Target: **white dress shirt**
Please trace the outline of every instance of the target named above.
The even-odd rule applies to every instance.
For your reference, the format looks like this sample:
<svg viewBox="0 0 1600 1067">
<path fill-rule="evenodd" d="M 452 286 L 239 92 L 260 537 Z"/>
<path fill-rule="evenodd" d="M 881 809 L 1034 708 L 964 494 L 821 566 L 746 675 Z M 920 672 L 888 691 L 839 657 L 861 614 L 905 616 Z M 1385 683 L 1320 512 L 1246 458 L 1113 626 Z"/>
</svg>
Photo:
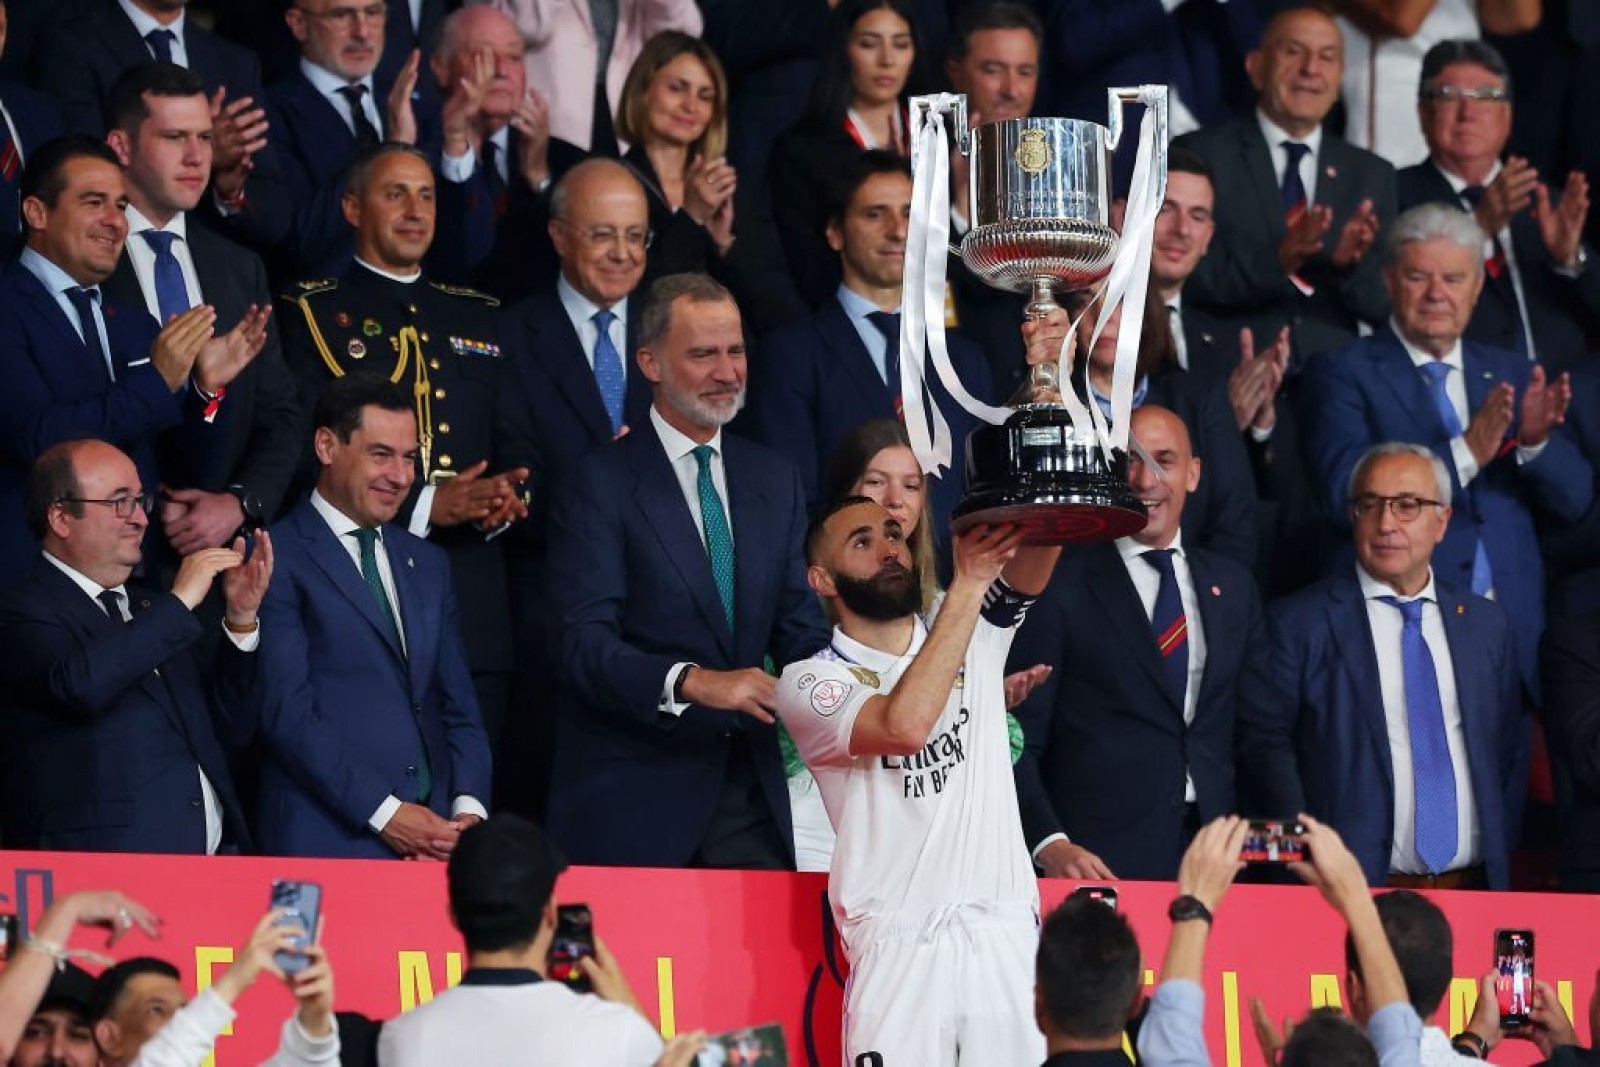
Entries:
<svg viewBox="0 0 1600 1067">
<path fill-rule="evenodd" d="M 1294 137 L 1275 124 L 1258 110 L 1256 115 L 1260 130 L 1265 140 L 1270 156 L 1274 176 L 1280 189 L 1288 154 L 1281 144 L 1286 140 L 1296 141 L 1307 146 L 1310 151 L 1303 155 L 1299 163 L 1299 172 L 1305 191 L 1308 205 L 1317 203 L 1316 196 L 1320 145 L 1323 134 L 1320 124 L 1304 137 Z"/>
<path fill-rule="evenodd" d="M 837 298 L 844 309 L 848 318 L 864 345 L 880 377 L 887 383 L 887 363 L 888 339 L 870 319 L 870 315 L 883 311 L 878 305 L 842 284 L 837 291 Z M 899 314 L 901 309 L 897 306 L 892 313 Z"/>
<path fill-rule="evenodd" d="M 312 506 L 332 530 L 338 543 L 346 550 L 359 576 L 361 572 L 359 541 L 352 535 L 362 527 L 330 503 L 315 489 L 310 498 Z M 407 647 L 402 608 L 384 538 L 384 530 L 381 525 L 377 530 L 378 536 L 375 555 L 380 581 L 391 606 L 395 625 L 403 653 Z M 390 794 L 367 821 L 373 832 L 381 833 L 395 813 L 401 809 L 402 801 Z M 476 798 L 463 794 L 452 800 L 452 816 L 470 814 L 487 819 L 487 811 Z"/>
<path fill-rule="evenodd" d="M 31 247 L 24 247 L 18 262 L 37 278 L 50 293 L 73 329 L 83 341 L 84 335 L 76 309 L 65 293 L 78 287 L 78 283 L 60 267 Z M 101 300 L 91 300 L 95 324 L 100 340 L 108 374 L 114 382 L 116 374 L 104 321 L 102 292 Z M 130 367 L 146 364 L 151 361 L 146 357 L 129 362 Z"/>
<path fill-rule="evenodd" d="M 1433 660 L 1444 717 L 1448 749 L 1454 773 L 1457 808 L 1458 846 L 1448 870 L 1478 864 L 1482 856 L 1470 768 L 1451 653 L 1438 604 L 1432 571 L 1424 588 L 1414 596 L 1401 596 L 1356 565 L 1377 661 L 1379 682 L 1391 756 L 1394 797 L 1393 830 L 1390 864 L 1392 872 L 1420 875 L 1430 873 L 1415 849 L 1415 789 L 1408 710 L 1405 696 L 1402 651 L 1403 616 L 1397 608 L 1378 598 L 1391 596 L 1403 602 L 1420 599 L 1426 602 L 1422 612 L 1422 634 Z"/>
<path fill-rule="evenodd" d="M 160 306 L 155 281 L 155 252 L 145 238 L 140 235 L 148 231 L 157 230 L 171 234 L 175 237 L 170 246 L 173 255 L 180 266 L 190 307 L 195 307 L 205 302 L 203 292 L 187 241 L 186 213 L 178 212 L 163 226 L 157 227 L 130 203 L 125 209 L 129 232 L 125 247 L 148 311 L 161 324 Z"/>
<path fill-rule="evenodd" d="M 158 29 L 170 30 L 174 36 L 170 44 L 172 60 L 176 65 L 189 68 L 189 61 L 186 49 L 184 32 L 187 13 L 180 7 L 178 16 L 170 23 L 164 24 L 137 7 L 129 0 L 117 0 L 119 6 L 133 25 L 140 38 L 146 39 L 149 33 Z M 154 60 L 159 58 L 148 42 L 144 39 L 144 46 Z"/>
<path fill-rule="evenodd" d="M 669 425 L 653 404 L 650 410 L 650 421 L 664 449 L 701 540 L 705 542 L 705 526 L 699 499 L 699 464 L 692 452 L 699 444 Z M 722 446 L 722 433 L 720 428 L 706 444 L 712 449 L 710 468 L 713 482 L 723 507 L 725 521 L 732 537 L 732 527 Z M 684 669 L 695 664 L 682 662 L 673 665 L 666 676 L 658 708 L 661 712 L 680 717 L 689 705 L 674 698 L 674 687 Z"/>
<path fill-rule="evenodd" d="M 1496 250 L 1496 240 L 1504 255 L 1522 328 L 1523 337 L 1530 360 L 1536 360 L 1538 356 L 1534 342 L 1519 265 L 1516 258 L 1509 218 L 1507 223 L 1497 234 L 1491 235 L 1485 243 L 1484 254 L 1486 262 L 1494 257 Z M 1450 186 L 1457 197 L 1457 206 L 1470 211 L 1470 207 L 1462 195 L 1469 183 L 1434 160 L 1433 165 Z M 1482 184 L 1486 187 L 1496 179 L 1502 169 L 1502 163 L 1496 159 Z"/>
<path fill-rule="evenodd" d="M 441 155 L 440 176 L 442 180 L 457 184 L 469 181 L 477 165 L 477 151 L 469 144 L 467 152 L 460 156 Z M 501 126 L 485 139 L 495 145 L 494 166 L 501 183 L 508 186 L 510 182 L 510 170 L 508 157 L 510 125 Z"/>
<path fill-rule="evenodd" d="M 300 61 L 300 70 L 313 87 L 324 96 L 353 135 L 356 131 L 348 100 L 340 91 L 353 84 L 365 85 L 367 91 L 362 98 L 363 111 L 381 138 L 385 135 L 385 125 L 376 101 L 372 78 L 370 74 L 354 81 L 350 81 L 302 57 Z"/>
<path fill-rule="evenodd" d="M 1180 291 L 1172 299 L 1166 302 L 1168 322 L 1173 338 L 1177 360 L 1181 368 L 1186 371 L 1190 369 L 1185 332 L 1182 315 L 1182 296 Z"/>
</svg>

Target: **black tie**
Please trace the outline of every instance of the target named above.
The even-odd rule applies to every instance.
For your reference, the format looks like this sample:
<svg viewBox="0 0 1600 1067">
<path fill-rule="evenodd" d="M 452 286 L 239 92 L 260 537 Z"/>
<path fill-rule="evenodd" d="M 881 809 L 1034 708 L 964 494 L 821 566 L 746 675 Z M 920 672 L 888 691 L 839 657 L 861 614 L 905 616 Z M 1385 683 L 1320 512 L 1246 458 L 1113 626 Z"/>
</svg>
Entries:
<svg viewBox="0 0 1600 1067">
<path fill-rule="evenodd" d="M 88 351 L 106 371 L 108 378 L 115 380 L 101 340 L 96 318 L 93 311 L 93 304 L 100 300 L 101 294 L 97 286 L 89 287 L 72 287 L 65 291 L 77 314 L 82 331 L 84 345 Z"/>
<path fill-rule="evenodd" d="M 881 311 L 869 312 L 868 319 L 884 337 L 886 344 L 884 366 L 884 373 L 886 385 L 895 399 L 896 412 L 899 412 L 901 399 L 900 340 L 900 314 Z"/>
<path fill-rule="evenodd" d="M 1281 191 L 1283 206 L 1286 213 L 1292 213 L 1298 208 L 1303 208 L 1307 201 L 1307 194 L 1301 175 L 1300 166 L 1301 160 L 1311 151 L 1308 145 L 1292 141 L 1285 141 L 1280 144 L 1285 150 L 1286 160 L 1281 182 Z"/>
<path fill-rule="evenodd" d="M 336 91 L 345 98 L 349 106 L 355 137 L 360 148 L 369 148 L 377 145 L 381 140 L 379 133 L 367 116 L 363 104 L 363 99 L 369 90 L 364 84 L 356 83 L 341 87 Z"/>
<path fill-rule="evenodd" d="M 129 621 L 123 614 L 120 603 L 121 597 L 115 590 L 104 590 L 96 597 L 110 619 L 120 624 L 125 624 Z"/>
<path fill-rule="evenodd" d="M 160 62 L 169 63 L 174 62 L 172 47 L 176 37 L 173 31 L 163 28 L 158 28 L 149 32 L 145 38 L 155 59 Z"/>
<path fill-rule="evenodd" d="M 494 216 L 497 220 L 504 216 L 507 205 L 507 184 L 500 172 L 499 164 L 500 148 L 492 139 L 485 138 L 482 143 L 483 164 L 492 200 Z"/>
</svg>

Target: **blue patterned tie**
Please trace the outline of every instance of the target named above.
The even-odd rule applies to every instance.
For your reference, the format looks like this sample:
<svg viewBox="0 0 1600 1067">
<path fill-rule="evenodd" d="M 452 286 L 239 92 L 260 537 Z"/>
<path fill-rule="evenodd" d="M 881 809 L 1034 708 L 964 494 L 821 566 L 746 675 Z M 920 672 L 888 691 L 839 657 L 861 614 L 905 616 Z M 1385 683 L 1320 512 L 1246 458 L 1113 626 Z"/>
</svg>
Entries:
<svg viewBox="0 0 1600 1067">
<path fill-rule="evenodd" d="M 619 433 L 623 424 L 626 387 L 626 374 L 621 357 L 611 338 L 609 329 L 616 316 L 610 310 L 600 310 L 592 318 L 598 332 L 594 353 L 594 372 L 598 388 L 610 422 L 613 435 Z"/>
<path fill-rule="evenodd" d="M 727 618 L 730 630 L 735 626 L 735 560 L 733 542 L 721 499 L 712 477 L 711 460 L 714 453 L 710 445 L 699 445 L 692 450 L 698 465 L 698 494 L 707 550 L 714 578 Z"/>
<path fill-rule="evenodd" d="M 154 253 L 154 279 L 159 311 L 159 320 L 163 326 L 174 317 L 190 310 L 189 298 L 181 267 L 171 248 L 176 235 L 169 232 L 153 229 L 144 231 L 140 234 Z"/>
<path fill-rule="evenodd" d="M 1416 851 L 1431 873 L 1446 871 L 1457 850 L 1458 836 L 1455 776 L 1449 750 L 1435 661 L 1422 633 L 1423 600 L 1402 601 L 1389 595 L 1378 599 L 1398 609 L 1403 617 L 1402 646 L 1403 681 L 1413 769 Z"/>
<path fill-rule="evenodd" d="M 1302 143 L 1287 140 L 1280 143 L 1285 152 L 1286 160 L 1281 180 L 1281 192 L 1283 207 L 1286 214 L 1293 213 L 1296 209 L 1305 205 L 1308 199 L 1306 190 L 1301 175 L 1300 162 L 1310 151 L 1310 147 Z"/>
<path fill-rule="evenodd" d="M 403 648 L 395 612 L 383 584 L 376 554 L 379 532 L 372 528 L 360 528 L 350 533 L 357 539 L 360 549 L 360 568 L 363 580 L 376 602 L 381 616 L 385 619 L 398 647 Z M 422 738 L 420 722 L 418 723 L 417 802 L 426 805 L 431 793 L 432 777 L 425 743 Z"/>
<path fill-rule="evenodd" d="M 1185 703 L 1189 669 L 1187 622 L 1175 573 L 1171 549 L 1153 549 L 1142 553 L 1142 558 L 1159 573 L 1160 579 L 1151 622 L 1166 679 L 1181 708 Z"/>
<path fill-rule="evenodd" d="M 1451 438 L 1462 435 L 1464 431 L 1458 416 L 1446 390 L 1446 383 L 1451 366 L 1441 360 L 1435 360 L 1419 367 L 1428 384 L 1431 396 L 1442 424 Z M 1493 576 L 1486 550 L 1481 539 L 1475 539 L 1471 590 L 1479 596 L 1487 596 L 1493 588 Z"/>
</svg>

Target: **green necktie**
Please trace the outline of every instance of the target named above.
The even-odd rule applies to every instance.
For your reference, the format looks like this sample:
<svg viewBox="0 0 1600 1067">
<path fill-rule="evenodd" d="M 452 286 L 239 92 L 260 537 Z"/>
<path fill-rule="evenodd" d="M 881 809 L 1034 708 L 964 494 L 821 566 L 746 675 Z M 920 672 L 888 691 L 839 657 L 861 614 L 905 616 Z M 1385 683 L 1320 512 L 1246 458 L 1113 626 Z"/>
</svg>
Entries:
<svg viewBox="0 0 1600 1067">
<path fill-rule="evenodd" d="M 397 644 L 404 649 L 394 609 L 383 585 L 377 561 L 376 548 L 379 538 L 379 530 L 372 528 L 360 528 L 351 532 L 359 544 L 361 574 Z M 422 738 L 420 722 L 418 725 L 417 803 L 427 804 L 431 793 L 432 777 L 425 743 Z"/>
<path fill-rule="evenodd" d="M 709 445 L 699 445 L 692 451 L 698 465 L 698 494 L 707 550 L 713 574 L 725 611 L 730 630 L 734 629 L 735 611 L 735 560 L 733 543 L 722 501 L 713 480 L 710 462 L 714 452 Z"/>
</svg>

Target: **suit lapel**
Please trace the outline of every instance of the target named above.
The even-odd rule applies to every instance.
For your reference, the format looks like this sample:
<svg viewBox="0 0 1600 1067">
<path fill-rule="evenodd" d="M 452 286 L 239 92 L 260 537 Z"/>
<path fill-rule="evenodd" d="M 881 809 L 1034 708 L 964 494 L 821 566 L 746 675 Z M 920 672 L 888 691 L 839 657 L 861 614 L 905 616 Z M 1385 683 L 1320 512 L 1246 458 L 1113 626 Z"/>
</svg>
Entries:
<svg viewBox="0 0 1600 1067">
<path fill-rule="evenodd" d="M 1330 208 L 1334 212 L 1336 226 L 1342 224 L 1343 217 L 1353 210 L 1356 204 L 1351 202 L 1354 193 L 1352 167 L 1344 142 L 1325 132 L 1322 137 L 1316 165 L 1316 203 Z"/>
<path fill-rule="evenodd" d="M 1267 233 L 1276 241 L 1286 232 L 1286 222 L 1282 209 L 1281 178 L 1274 170 L 1270 151 L 1255 119 L 1251 117 L 1238 119 L 1239 148 L 1253 191 L 1252 200 L 1261 212 Z"/>
<path fill-rule="evenodd" d="M 1492 769 L 1497 765 L 1496 738 L 1483 734 L 1485 728 L 1496 716 L 1489 702 L 1495 698 L 1495 693 L 1483 691 L 1472 668 L 1476 663 L 1487 662 L 1488 651 L 1478 648 L 1476 632 L 1466 616 L 1474 609 L 1471 602 L 1475 597 L 1465 599 L 1454 590 L 1436 584 L 1440 613 L 1450 652 L 1457 700 L 1469 763 L 1469 776 L 1475 791 L 1484 788 L 1483 783 L 1495 781 Z M 1480 769 L 1491 773 L 1479 774 Z"/>
<path fill-rule="evenodd" d="M 1491 388 L 1497 383 L 1493 372 L 1485 368 L 1479 359 L 1473 346 L 1469 343 L 1463 341 L 1462 368 L 1467 399 L 1469 420 L 1471 415 L 1481 409 Z"/>
<path fill-rule="evenodd" d="M 764 491 L 766 487 L 757 470 L 751 467 L 748 453 L 725 432 L 722 439 L 724 465 L 729 497 L 730 524 L 735 548 L 735 623 L 740 634 L 755 634 L 749 624 L 766 613 L 757 610 L 760 593 L 775 586 L 768 573 L 768 564 L 776 557 L 769 551 L 761 551 L 762 546 L 782 545 L 782 534 L 767 521 L 773 512 Z M 764 646 L 767 635 L 763 633 L 758 636 Z M 750 546 L 751 551 L 740 551 L 740 546 Z"/>
<path fill-rule="evenodd" d="M 594 440 L 601 444 L 611 438 L 610 423 L 591 367 L 583 351 L 580 340 L 559 300 L 551 300 L 543 306 L 538 321 L 542 323 L 537 332 L 543 335 L 535 344 L 534 351 L 541 352 L 551 378 Z"/>
<path fill-rule="evenodd" d="M 849 374 L 855 389 L 871 391 L 869 395 L 882 397 L 882 410 L 889 410 L 891 393 L 844 308 L 835 297 L 827 302 L 817 316 L 817 330 L 825 345 L 832 354 L 835 365 Z"/>
<path fill-rule="evenodd" d="M 392 628 L 380 613 L 377 603 L 361 576 L 359 569 L 343 545 L 339 544 L 332 530 L 308 501 L 291 518 L 305 542 L 308 554 L 338 592 L 349 600 L 385 642 L 399 661 L 403 663 L 405 658 Z"/>
<path fill-rule="evenodd" d="M 81 365 L 82 382 L 97 380 L 87 376 L 96 372 L 103 377 L 107 373 L 105 363 L 94 366 L 87 345 L 54 297 L 31 271 L 18 264 L 11 268 L 18 273 L 19 288 L 24 296 L 35 305 L 42 321 L 48 322 L 58 335 L 61 351 L 72 352 Z"/>
<path fill-rule="evenodd" d="M 1169 707 L 1181 714 L 1182 709 L 1165 676 L 1156 646 L 1153 631 L 1127 567 L 1114 543 L 1093 548 L 1096 557 L 1088 572 L 1090 593 L 1100 605 L 1105 618 L 1121 637 L 1124 644 Z"/>
<path fill-rule="evenodd" d="M 1372 361 L 1371 376 L 1391 389 L 1402 407 L 1418 425 L 1428 428 L 1428 441 L 1442 442 L 1449 438 L 1427 385 L 1398 337 L 1386 326 L 1376 336 L 1368 351 Z M 1443 458 L 1453 465 L 1446 449 Z"/>
<path fill-rule="evenodd" d="M 1233 627 L 1237 613 L 1230 610 L 1236 601 L 1245 595 L 1243 589 L 1225 588 L 1220 578 L 1212 570 L 1209 562 L 1200 552 L 1188 551 L 1186 557 L 1190 572 L 1201 629 L 1207 648 L 1207 663 L 1219 662 L 1219 651 L 1235 634 Z M 1196 720 L 1202 715 L 1211 703 L 1208 699 L 1210 689 L 1215 683 L 1221 672 L 1208 670 L 1202 672 L 1200 693 L 1196 705 Z"/>
<path fill-rule="evenodd" d="M 387 554 L 399 604 L 397 609 L 405 637 L 406 661 L 414 692 L 425 691 L 432 666 L 424 650 L 431 646 L 426 636 L 433 631 L 438 605 L 428 599 L 419 585 L 414 554 L 394 533 L 396 528 L 391 525 L 384 530 L 384 547 Z"/>
<path fill-rule="evenodd" d="M 119 258 L 113 272 L 101 286 L 104 296 L 125 307 L 145 306 L 142 290 L 129 254 L 125 249 Z M 131 233 L 128 240 L 135 239 Z"/>
<path fill-rule="evenodd" d="M 97 22 L 100 37 L 108 52 L 125 68 L 147 65 L 153 61 L 153 55 L 134 25 L 121 10 L 107 4 L 103 15 Z"/>
<path fill-rule="evenodd" d="M 1329 608 L 1329 631 L 1333 634 L 1338 656 L 1337 670 L 1343 671 L 1357 697 L 1358 713 L 1364 722 L 1380 761 L 1391 796 L 1393 789 L 1393 767 L 1378 671 L 1377 659 L 1364 599 L 1355 577 L 1337 582 L 1332 588 Z"/>
</svg>

